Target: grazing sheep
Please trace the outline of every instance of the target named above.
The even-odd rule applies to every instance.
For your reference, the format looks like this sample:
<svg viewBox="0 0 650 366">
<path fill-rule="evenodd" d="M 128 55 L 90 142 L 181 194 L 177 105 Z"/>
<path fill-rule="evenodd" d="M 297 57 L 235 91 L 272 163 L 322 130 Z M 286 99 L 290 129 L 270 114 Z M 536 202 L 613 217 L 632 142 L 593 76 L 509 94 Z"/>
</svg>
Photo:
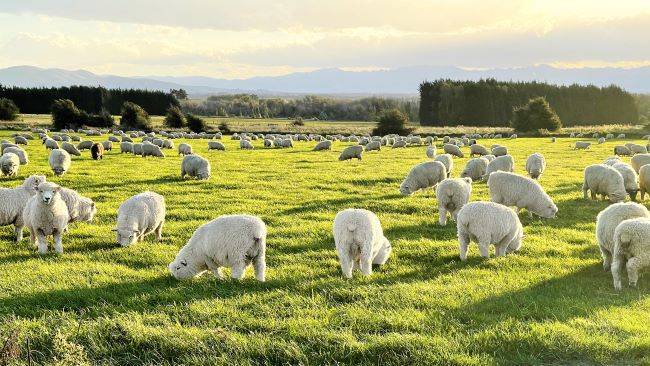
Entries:
<svg viewBox="0 0 650 366">
<path fill-rule="evenodd" d="M 164 141 L 162 139 L 156 138 L 157 139 L 152 139 L 151 143 L 157 146 L 162 148 L 164 144 Z"/>
<path fill-rule="evenodd" d="M 49 164 L 55 176 L 63 176 L 69 169 L 71 165 L 71 157 L 65 150 L 59 149 L 55 149 L 50 153 L 49 160 Z"/>
<path fill-rule="evenodd" d="M 641 167 L 647 164 L 650 164 L 650 154 L 637 154 L 632 157 L 630 163 L 636 172 L 639 173 Z"/>
<path fill-rule="evenodd" d="M 28 145 L 28 141 L 25 137 L 21 136 L 15 136 L 14 139 L 14 143 L 20 145 Z"/>
<path fill-rule="evenodd" d="M 24 225 L 22 217 L 22 212 L 30 197 L 36 194 L 38 185 L 46 181 L 45 176 L 39 175 L 32 175 L 24 180 L 23 185 L 13 188 L 4 188 L 0 187 L 0 202 L 3 202 L 0 206 L 0 226 L 13 225 L 17 243 L 22 240 L 22 229 Z"/>
<path fill-rule="evenodd" d="M 359 145 L 353 145 L 355 146 L 350 146 L 345 148 L 341 153 L 338 159 L 339 161 L 350 160 L 354 158 L 361 160 L 362 158 L 363 146 Z"/>
<path fill-rule="evenodd" d="M 552 143 L 556 142 L 556 137 L 551 137 L 551 141 Z"/>
<path fill-rule="evenodd" d="M 643 166 L 642 166 L 639 172 L 639 186 L 641 194 L 641 201 L 643 201 L 645 196 L 645 194 L 650 192 L 650 165 L 645 165 Z"/>
<path fill-rule="evenodd" d="M 15 154 L 10 152 L 7 152 L 0 157 L 0 170 L 1 174 L 5 176 L 14 177 L 18 175 L 20 165 L 20 161 L 19 157 Z"/>
<path fill-rule="evenodd" d="M 201 179 L 209 179 L 211 175 L 211 167 L 210 162 L 206 159 L 201 156 L 194 154 L 184 156 L 181 166 L 181 179 L 184 179 L 186 175 L 196 178 Z"/>
<path fill-rule="evenodd" d="M 617 163 L 621 162 L 620 158 L 617 156 L 610 156 L 612 157 L 608 157 L 603 163 L 603 164 L 612 166 Z"/>
<path fill-rule="evenodd" d="M 606 139 L 603 137 L 602 137 L 598 139 L 598 144 L 602 144 L 606 142 Z"/>
<path fill-rule="evenodd" d="M 120 141 L 117 137 L 113 136 L 109 136 L 108 139 L 108 141 L 115 142 L 115 143 L 119 143 Z"/>
<path fill-rule="evenodd" d="M 596 237 L 601 253 L 603 260 L 603 267 L 605 271 L 609 271 L 611 267 L 613 254 L 615 245 L 614 234 L 616 227 L 625 220 L 642 217 L 645 218 L 650 218 L 650 213 L 644 205 L 632 202 L 622 202 L 611 205 L 603 210 L 597 215 L 596 228 Z"/>
<path fill-rule="evenodd" d="M 620 173 L 623 178 L 626 192 L 628 193 L 632 201 L 636 201 L 636 196 L 639 189 L 636 172 L 634 170 L 628 163 L 619 162 L 611 166 L 615 169 Z"/>
<path fill-rule="evenodd" d="M 620 133 L 617 137 L 617 139 L 625 139 L 626 137 L 626 135 L 621 133 L 621 135 Z"/>
<path fill-rule="evenodd" d="M 169 140 L 165 140 L 163 141 L 163 145 L 162 147 L 166 149 L 174 149 L 174 145 L 173 141 Z"/>
<path fill-rule="evenodd" d="M 379 141 L 372 141 L 367 144 L 366 143 L 365 150 L 366 152 L 371 151 L 380 151 L 381 149 L 381 142 Z"/>
<path fill-rule="evenodd" d="M 618 145 L 614 147 L 614 154 L 620 156 L 631 156 L 632 154 L 631 150 L 628 147 L 620 145 Z"/>
<path fill-rule="evenodd" d="M 487 166 L 485 175 L 483 176 L 483 180 L 487 180 L 492 173 L 497 171 L 512 172 L 514 171 L 514 158 L 510 155 L 502 155 L 504 156 L 499 156 L 489 162 L 488 166 Z"/>
<path fill-rule="evenodd" d="M 584 181 L 582 189 L 583 189 L 584 198 L 588 199 L 588 191 L 591 191 L 591 198 L 595 200 L 597 194 L 601 194 L 603 197 L 607 196 L 610 202 L 614 203 L 624 201 L 626 194 L 623 177 L 617 170 L 610 166 L 602 164 L 593 164 L 584 169 Z"/>
<path fill-rule="evenodd" d="M 67 152 L 71 155 L 77 156 L 81 156 L 81 152 L 72 144 L 68 142 L 62 142 L 61 147 L 61 149 L 66 151 Z"/>
<path fill-rule="evenodd" d="M 178 145 L 178 154 L 181 155 L 187 155 L 192 154 L 192 147 L 189 145 L 185 143 L 182 143 Z"/>
<path fill-rule="evenodd" d="M 121 141 L 124 142 L 128 142 L 133 143 L 133 142 L 132 138 L 131 138 L 127 136 L 122 136 Z"/>
<path fill-rule="evenodd" d="M 54 239 L 54 249 L 56 253 L 63 253 L 62 239 L 62 235 L 67 229 L 69 215 L 66 204 L 61 197 L 60 190 L 60 186 L 50 182 L 42 182 L 37 189 L 37 194 L 33 195 L 26 204 L 22 214 L 22 220 L 30 232 L 30 239 L 31 243 L 38 246 L 38 250 L 40 254 L 46 254 L 48 250 L 47 240 L 46 237 L 52 235 Z"/>
<path fill-rule="evenodd" d="M 455 178 L 457 179 L 448 178 L 439 183 L 436 189 L 436 197 L 438 201 L 439 219 L 439 224 L 445 226 L 447 219 L 447 212 L 449 212 L 453 220 L 456 220 L 458 211 L 470 200 L 472 188 L 472 179 L 468 177 L 464 178 Z"/>
<path fill-rule="evenodd" d="M 22 149 L 22 148 L 15 144 L 7 142 L 6 140 L 2 140 L 2 141 L 0 144 L 0 154 L 3 154 L 5 149 L 11 147 Z"/>
<path fill-rule="evenodd" d="M 254 147 L 250 141 L 243 139 L 241 139 L 240 142 L 240 149 L 250 150 L 254 149 Z"/>
<path fill-rule="evenodd" d="M 497 157 L 508 155 L 508 151 L 507 147 L 503 146 L 493 146 L 491 150 L 492 156 L 493 154 L 496 158 Z"/>
<path fill-rule="evenodd" d="M 121 141 L 120 146 L 121 153 L 133 153 L 133 143 L 129 142 L 122 142 Z"/>
<path fill-rule="evenodd" d="M 426 150 L 425 154 L 426 153 L 427 158 L 433 159 L 436 155 L 436 149 L 435 145 L 429 145 L 431 146 L 427 146 Z"/>
<path fill-rule="evenodd" d="M 402 148 L 406 147 L 407 144 L 405 140 L 397 140 L 399 141 L 395 141 L 395 143 L 393 143 L 391 148 Z"/>
<path fill-rule="evenodd" d="M 222 268 L 232 268 L 231 277 L 238 280 L 243 279 L 247 267 L 252 263 L 257 281 L 265 282 L 266 262 L 266 241 L 267 229 L 263 221 L 258 217 L 246 215 L 223 215 L 199 227 L 169 265 L 168 269 L 175 278 L 181 280 L 193 278 L 209 270 L 218 278 L 223 279 Z"/>
<path fill-rule="evenodd" d="M 166 211 L 164 198 L 160 195 L 153 192 L 148 191 L 136 195 L 128 199 L 121 204 L 118 210 L 117 225 L 114 230 L 117 234 L 117 242 L 122 246 L 126 247 L 143 240 L 146 235 L 155 232 L 158 241 L 162 241 L 162 229 L 164 224 Z"/>
<path fill-rule="evenodd" d="M 538 179 L 543 173 L 545 169 L 546 165 L 545 159 L 541 153 L 532 153 L 527 159 L 526 163 L 525 168 L 530 177 L 534 179 Z"/>
<path fill-rule="evenodd" d="M 274 141 L 275 140 L 266 138 L 263 140 L 263 144 L 264 148 L 273 148 L 275 145 Z M 316 151 L 316 147 L 320 146 L 319 145 L 318 143 L 314 149 L 314 151 Z"/>
<path fill-rule="evenodd" d="M 58 143 L 55 140 L 47 138 L 43 142 L 44 146 L 45 144 L 46 149 L 52 150 L 54 149 L 58 149 L 59 147 Z"/>
<path fill-rule="evenodd" d="M 293 140 L 289 138 L 285 138 L 285 139 L 276 140 L 276 144 L 280 147 L 285 148 L 293 148 Z"/>
<path fill-rule="evenodd" d="M 407 139 L 407 143 L 410 145 L 422 145 L 423 143 L 423 141 L 420 136 L 412 136 Z"/>
<path fill-rule="evenodd" d="M 91 149 L 95 142 L 88 140 L 80 142 L 77 146 L 77 149 L 81 151 L 89 149 Z"/>
<path fill-rule="evenodd" d="M 92 221 L 97 211 L 95 204 L 91 199 L 83 196 L 71 189 L 61 187 L 60 190 L 61 197 L 66 205 L 68 212 L 68 223 L 77 222 L 77 221 L 90 222 Z"/>
<path fill-rule="evenodd" d="M 358 268 L 361 270 L 362 274 L 367 276 L 372 273 L 372 264 L 383 265 L 388 259 L 392 251 L 391 245 L 387 238 L 384 236 L 380 221 L 373 212 L 363 209 L 347 209 L 337 213 L 334 220 L 333 227 L 333 233 L 340 264 L 344 277 L 351 278 L 353 269 Z"/>
<path fill-rule="evenodd" d="M 216 150 L 225 151 L 225 145 L 219 141 L 208 141 L 208 150 Z"/>
<path fill-rule="evenodd" d="M 591 144 L 590 142 L 580 141 L 576 141 L 574 147 L 575 150 L 582 149 L 589 149 L 589 148 Z"/>
<path fill-rule="evenodd" d="M 444 144 L 443 147 L 444 152 L 453 156 L 459 157 L 462 158 L 464 157 L 464 153 L 462 152 L 458 146 L 451 144 Z"/>
<path fill-rule="evenodd" d="M 484 158 L 488 160 L 488 162 L 494 161 L 493 160 L 497 157 L 493 156 L 495 155 L 490 154 L 482 156 Z"/>
<path fill-rule="evenodd" d="M 614 245 L 611 268 L 614 286 L 617 291 L 622 289 L 620 274 L 623 266 L 627 268 L 629 286 L 636 287 L 638 280 L 638 274 L 639 270 L 650 265 L 650 218 L 643 217 L 630 219 L 621 222 L 614 231 Z"/>
<path fill-rule="evenodd" d="M 91 150 L 91 155 L 94 160 L 98 160 L 103 159 L 104 149 L 104 145 L 100 143 L 96 143 L 92 145 Z"/>
<path fill-rule="evenodd" d="M 449 154 L 442 154 L 440 155 L 436 155 L 434 159 L 434 161 L 438 161 L 444 164 L 446 169 L 448 179 L 451 175 L 451 174 L 453 167 L 453 159 L 451 155 Z"/>
<path fill-rule="evenodd" d="M 646 146 L 635 144 L 626 144 L 626 147 L 628 147 L 633 155 L 636 154 L 644 154 L 648 153 Z"/>
<path fill-rule="evenodd" d="M 142 146 L 145 144 L 141 143 L 134 143 L 132 146 L 132 153 L 135 155 L 142 155 Z"/>
<path fill-rule="evenodd" d="M 444 164 L 439 161 L 426 161 L 428 162 L 420 163 L 412 168 L 400 186 L 400 193 L 403 195 L 410 195 L 418 190 L 433 187 L 446 178 L 447 178 L 447 172 Z"/>
<path fill-rule="evenodd" d="M 102 142 L 102 145 L 105 151 L 112 151 L 113 143 L 111 141 L 107 140 L 107 141 Z"/>
<path fill-rule="evenodd" d="M 470 156 L 479 155 L 477 156 L 482 156 L 490 154 L 486 147 L 478 144 L 475 144 L 470 146 Z"/>
<path fill-rule="evenodd" d="M 324 140 L 319 142 L 318 142 L 313 149 L 313 151 L 318 151 L 331 150 L 332 145 L 332 141 L 328 140 Z"/>
<path fill-rule="evenodd" d="M 499 171 L 490 174 L 487 184 L 489 191 L 491 201 L 508 206 L 517 206 L 517 213 L 522 208 L 527 209 L 531 217 L 534 214 L 544 218 L 554 218 L 558 210 L 552 199 L 546 193 L 539 183 L 533 179 L 508 172 Z"/>
<path fill-rule="evenodd" d="M 2 154 L 11 153 L 15 154 L 19 157 L 20 165 L 27 165 L 29 162 L 28 155 L 26 151 L 19 147 L 15 147 L 11 146 L 12 147 L 8 147 L 3 150 Z"/>
<path fill-rule="evenodd" d="M 457 215 L 457 234 L 460 245 L 460 258 L 463 262 L 467 260 L 467 254 L 470 241 L 477 242 L 482 257 L 489 258 L 489 245 L 494 243 L 496 256 L 502 256 L 519 250 L 522 244 L 523 232 L 523 228 L 517 214 L 510 208 L 497 203 L 480 201 L 468 203 L 461 208 Z"/>
<path fill-rule="evenodd" d="M 461 178 L 466 178 L 466 177 L 470 178 L 474 181 L 479 180 L 485 175 L 489 161 L 484 157 L 474 158 L 469 160 L 466 165 L 462 173 L 461 174 Z"/>
<path fill-rule="evenodd" d="M 158 157 L 160 158 L 164 158 L 165 156 L 161 149 L 156 145 L 151 144 L 147 143 L 143 143 L 145 144 L 142 144 L 142 157 L 145 158 L 148 156 Z"/>
</svg>

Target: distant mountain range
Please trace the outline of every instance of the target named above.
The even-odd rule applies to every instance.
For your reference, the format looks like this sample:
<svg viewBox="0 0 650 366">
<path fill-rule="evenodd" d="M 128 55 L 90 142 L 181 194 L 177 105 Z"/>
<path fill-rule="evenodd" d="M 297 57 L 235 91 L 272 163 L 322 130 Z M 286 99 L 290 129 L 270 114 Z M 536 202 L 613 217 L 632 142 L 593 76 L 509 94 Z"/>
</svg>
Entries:
<svg viewBox="0 0 650 366">
<path fill-rule="evenodd" d="M 291 73 L 287 75 L 270 77 L 254 77 L 246 79 L 225 79 L 197 76 L 178 77 L 166 76 L 127 77 L 111 75 L 99 75 L 83 70 L 46 69 L 30 66 L 19 66 L 0 69 L 0 84 L 9 86 L 36 87 L 83 85 L 99 85 L 109 88 L 136 88 L 156 90 L 184 89 L 192 96 L 201 96 L 216 94 L 249 92 L 267 96 L 272 95 L 280 96 L 314 94 L 349 96 L 372 95 L 417 95 L 419 85 L 422 81 L 442 78 L 475 80 L 488 77 L 503 80 L 530 81 L 534 80 L 558 84 L 590 84 L 601 86 L 616 84 L 631 92 L 638 93 L 650 93 L 650 67 L 628 68 L 577 68 L 565 69 L 542 65 L 529 67 L 477 70 L 468 70 L 456 67 L 418 66 L 400 68 L 382 71 L 347 71 L 339 69 L 323 69 L 310 72 Z"/>
</svg>

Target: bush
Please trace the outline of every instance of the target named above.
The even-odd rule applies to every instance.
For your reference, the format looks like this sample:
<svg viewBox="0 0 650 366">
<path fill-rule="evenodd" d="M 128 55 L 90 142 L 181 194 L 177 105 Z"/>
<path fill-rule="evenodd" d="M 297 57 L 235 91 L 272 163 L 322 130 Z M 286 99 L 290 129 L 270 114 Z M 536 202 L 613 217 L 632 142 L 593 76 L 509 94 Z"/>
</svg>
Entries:
<svg viewBox="0 0 650 366">
<path fill-rule="evenodd" d="M 67 99 L 56 99 L 51 106 L 51 111 L 53 126 L 54 129 L 58 130 L 78 126 L 83 119 L 82 111 L 77 108 L 71 100 Z"/>
<path fill-rule="evenodd" d="M 373 135 L 382 135 L 393 134 L 404 135 L 409 133 L 413 130 L 406 127 L 408 120 L 407 116 L 397 109 L 392 109 L 383 113 L 379 120 L 378 126 L 373 130 Z"/>
<path fill-rule="evenodd" d="M 0 98 L 0 120 L 4 120 L 11 121 L 17 119 L 19 113 L 19 109 L 12 100 L 5 98 Z"/>
<path fill-rule="evenodd" d="M 186 125 L 186 121 L 185 117 L 179 107 L 175 106 L 170 106 L 167 111 L 166 118 L 165 116 L 164 123 L 168 128 L 182 128 Z"/>
<path fill-rule="evenodd" d="M 138 105 L 134 103 L 130 102 L 125 102 L 122 106 L 121 110 L 121 114 L 120 123 L 121 127 L 127 129 L 150 130 L 152 128 L 148 113 L 144 109 Z"/>
<path fill-rule="evenodd" d="M 512 126 L 515 131 L 522 132 L 536 131 L 540 129 L 546 129 L 550 131 L 556 131 L 560 129 L 562 125 L 559 118 L 544 97 L 538 97 L 529 100 L 525 106 L 514 108 Z"/>
<path fill-rule="evenodd" d="M 305 124 L 302 118 L 303 117 L 298 116 L 292 123 L 293 126 L 305 126 Z"/>
<path fill-rule="evenodd" d="M 227 121 L 223 121 L 219 124 L 218 128 L 221 133 L 226 134 L 230 134 L 231 132 L 229 125 Z"/>
<path fill-rule="evenodd" d="M 82 116 L 84 120 L 82 124 L 92 127 L 112 127 L 116 124 L 113 117 L 107 110 L 103 109 L 100 114 L 94 115 L 89 115 L 82 111 Z"/>
<path fill-rule="evenodd" d="M 192 114 L 188 113 L 189 114 L 186 114 L 185 118 L 187 122 L 187 126 L 191 131 L 196 132 L 201 132 L 205 131 L 207 127 L 205 121 L 201 118 Z"/>
</svg>

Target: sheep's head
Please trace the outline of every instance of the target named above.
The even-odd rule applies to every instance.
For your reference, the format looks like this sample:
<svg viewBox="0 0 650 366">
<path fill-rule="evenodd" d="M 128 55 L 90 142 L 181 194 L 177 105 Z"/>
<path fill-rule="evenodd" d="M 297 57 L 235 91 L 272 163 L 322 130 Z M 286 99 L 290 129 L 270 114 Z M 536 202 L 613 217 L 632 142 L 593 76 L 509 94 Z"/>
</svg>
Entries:
<svg viewBox="0 0 650 366">
<path fill-rule="evenodd" d="M 36 193 L 39 185 L 45 182 L 46 182 L 46 180 L 45 176 L 41 175 L 33 175 L 27 178 L 26 178 L 23 184 L 23 187 L 31 193 L 34 194 Z"/>
<path fill-rule="evenodd" d="M 555 218 L 556 214 L 557 214 L 558 210 L 557 206 L 551 201 L 549 199 L 549 202 L 545 202 L 542 207 L 539 211 L 535 213 L 544 218 Z"/>
<path fill-rule="evenodd" d="M 629 193 L 630 198 L 632 201 L 636 201 L 636 197 L 637 195 L 638 189 L 632 189 L 627 191 L 628 195 Z"/>
<path fill-rule="evenodd" d="M 117 241 L 121 246 L 126 247 L 136 243 L 140 234 L 140 230 L 129 228 L 116 228 L 112 230 L 116 232 L 116 237 Z"/>
<path fill-rule="evenodd" d="M 402 195 L 407 196 L 412 194 L 413 192 L 407 181 L 404 181 L 400 186 L 399 190 Z"/>
<path fill-rule="evenodd" d="M 81 208 L 79 213 L 79 217 L 76 218 L 76 220 L 88 222 L 91 222 L 96 214 L 97 210 L 96 206 L 94 202 L 90 200 L 83 200 L 81 203 Z"/>
<path fill-rule="evenodd" d="M 38 186 L 37 191 L 39 195 L 41 200 L 44 204 L 48 205 L 52 204 L 60 190 L 60 186 L 50 182 L 43 182 Z"/>
<path fill-rule="evenodd" d="M 195 267 L 185 258 L 179 255 L 175 260 L 168 265 L 168 269 L 174 278 L 181 280 L 191 279 L 197 275 L 197 271 Z"/>
</svg>

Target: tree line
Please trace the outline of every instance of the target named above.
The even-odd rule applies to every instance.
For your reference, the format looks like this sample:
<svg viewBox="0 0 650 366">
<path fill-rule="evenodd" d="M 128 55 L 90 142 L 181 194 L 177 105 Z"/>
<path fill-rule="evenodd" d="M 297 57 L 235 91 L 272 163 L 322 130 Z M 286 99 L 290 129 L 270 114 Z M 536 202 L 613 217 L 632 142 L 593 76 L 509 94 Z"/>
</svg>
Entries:
<svg viewBox="0 0 650 366">
<path fill-rule="evenodd" d="M 468 126 L 509 126 L 513 119 L 513 113 L 516 108 L 525 105 L 528 101 L 537 97 L 544 97 L 562 121 L 564 126 L 609 124 L 613 123 L 628 124 L 636 124 L 639 120 L 639 110 L 634 96 L 617 86 L 600 87 L 575 85 L 561 86 L 537 82 L 507 82 L 490 79 L 475 81 L 440 80 L 420 84 L 419 120 L 422 125 L 443 126 L 463 125 Z"/>
</svg>

